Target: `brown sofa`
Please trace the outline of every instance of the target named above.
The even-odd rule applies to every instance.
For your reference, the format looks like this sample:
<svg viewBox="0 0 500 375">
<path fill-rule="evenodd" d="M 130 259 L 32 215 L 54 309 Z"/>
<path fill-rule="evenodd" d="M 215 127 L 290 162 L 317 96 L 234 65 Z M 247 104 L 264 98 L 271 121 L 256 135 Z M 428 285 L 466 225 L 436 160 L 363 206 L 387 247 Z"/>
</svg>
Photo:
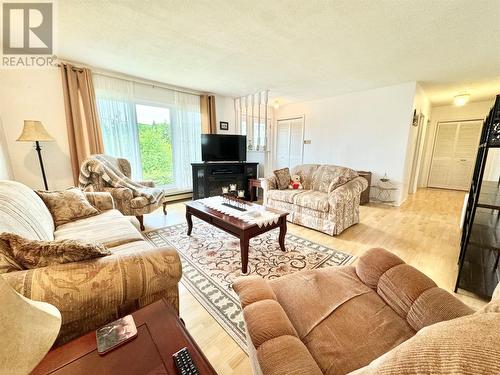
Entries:
<svg viewBox="0 0 500 375">
<path fill-rule="evenodd" d="M 60 310 L 62 317 L 62 324 L 57 343 L 61 344 L 164 297 L 178 313 L 179 305 L 178 283 L 181 277 L 182 271 L 179 255 L 174 248 L 156 248 L 144 239 L 128 218 L 114 208 L 113 197 L 108 193 L 86 193 L 89 202 L 100 211 L 99 215 L 77 220 L 55 227 L 51 214 L 39 196 L 26 186 L 14 181 L 0 181 L 0 232 L 9 232 L 34 240 L 49 240 L 70 239 L 96 241 L 104 244 L 111 250 L 112 255 L 87 261 L 60 264 L 34 269 L 10 272 L 9 265 L 2 257 L 0 252 L 0 275 L 18 292 L 26 297 L 52 304 Z M 5 245 L 0 240 L 0 247 Z"/>
<path fill-rule="evenodd" d="M 346 374 L 354 371 L 358 374 L 382 373 L 386 374 L 469 373 L 500 373 L 500 300 L 479 315 L 448 292 L 437 287 L 432 280 L 391 253 L 382 249 L 370 249 L 360 258 L 356 266 L 336 267 L 300 272 L 268 281 L 258 277 L 242 277 L 232 285 L 240 298 L 246 324 L 251 362 L 255 374 Z M 484 333 L 481 337 L 466 338 L 458 328 L 461 324 L 475 334 L 490 330 L 490 335 Z M 462 345 L 464 353 L 458 355 L 454 340 Z M 481 348 L 469 349 L 479 341 Z M 426 347 L 430 352 L 422 354 Z"/>
</svg>

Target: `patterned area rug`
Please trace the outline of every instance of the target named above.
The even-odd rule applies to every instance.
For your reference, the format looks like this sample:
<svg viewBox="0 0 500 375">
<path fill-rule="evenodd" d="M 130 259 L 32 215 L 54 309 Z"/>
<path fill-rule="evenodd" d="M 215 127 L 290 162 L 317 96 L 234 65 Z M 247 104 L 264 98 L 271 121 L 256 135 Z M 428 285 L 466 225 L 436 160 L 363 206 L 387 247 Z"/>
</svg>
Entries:
<svg viewBox="0 0 500 375">
<path fill-rule="evenodd" d="M 168 246 L 176 248 L 182 258 L 183 272 L 182 282 L 185 286 L 241 347 L 246 351 L 245 328 L 242 313 L 237 296 L 231 287 L 233 280 L 241 274 L 239 239 L 228 234 L 200 220 L 193 218 L 193 230 L 191 236 L 187 236 L 187 224 L 179 224 L 147 232 L 143 236 L 157 247 Z M 312 242 L 297 236 L 287 234 L 285 242 L 286 252 L 280 250 L 278 242 L 279 228 L 253 238 L 250 242 L 248 267 L 250 275 L 259 275 L 266 279 L 272 279 L 294 272 L 328 266 L 338 266 L 350 264 L 355 258 L 348 254 Z"/>
</svg>

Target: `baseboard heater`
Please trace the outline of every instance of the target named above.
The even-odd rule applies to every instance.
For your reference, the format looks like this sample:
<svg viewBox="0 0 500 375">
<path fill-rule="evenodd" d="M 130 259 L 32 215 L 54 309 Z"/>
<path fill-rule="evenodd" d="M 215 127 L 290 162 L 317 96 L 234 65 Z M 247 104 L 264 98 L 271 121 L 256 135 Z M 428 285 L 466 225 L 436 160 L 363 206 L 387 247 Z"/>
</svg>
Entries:
<svg viewBox="0 0 500 375">
<path fill-rule="evenodd" d="M 190 191 L 191 192 L 186 192 L 173 194 L 169 195 L 166 196 L 166 200 L 167 202 L 171 202 L 189 199 L 192 199 L 192 192 Z"/>
</svg>

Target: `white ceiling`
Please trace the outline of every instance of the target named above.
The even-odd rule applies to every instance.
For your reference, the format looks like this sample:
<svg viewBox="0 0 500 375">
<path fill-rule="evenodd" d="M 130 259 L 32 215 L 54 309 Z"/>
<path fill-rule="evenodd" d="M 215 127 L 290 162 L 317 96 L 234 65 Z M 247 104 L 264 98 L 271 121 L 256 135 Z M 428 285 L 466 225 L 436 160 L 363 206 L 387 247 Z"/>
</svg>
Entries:
<svg viewBox="0 0 500 375">
<path fill-rule="evenodd" d="M 500 0 L 281 0 L 209 0 L 89 1 L 62 0 L 58 2 L 57 53 L 61 58 L 174 85 L 232 96 L 238 96 L 269 88 L 273 96 L 294 101 L 323 97 L 418 80 L 434 104 L 450 104 L 454 95 L 463 90 L 468 90 L 475 101 L 489 98 L 500 92 Z"/>
</svg>

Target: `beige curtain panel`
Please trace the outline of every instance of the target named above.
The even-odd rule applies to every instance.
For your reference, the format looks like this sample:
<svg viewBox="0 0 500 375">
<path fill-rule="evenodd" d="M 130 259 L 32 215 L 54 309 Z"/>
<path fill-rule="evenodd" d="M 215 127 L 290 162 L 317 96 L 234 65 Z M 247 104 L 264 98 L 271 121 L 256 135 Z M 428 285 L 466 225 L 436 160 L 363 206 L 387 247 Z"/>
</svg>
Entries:
<svg viewBox="0 0 500 375">
<path fill-rule="evenodd" d="M 62 80 L 65 104 L 66 117 L 72 169 L 75 186 L 78 186 L 79 169 L 82 162 L 91 155 L 104 153 L 104 149 L 102 135 L 97 112 L 95 94 L 92 81 L 91 71 L 86 68 L 77 68 L 69 64 L 63 63 L 61 66 Z"/>
<path fill-rule="evenodd" d="M 200 110 L 201 114 L 202 134 L 215 134 L 217 131 L 216 117 L 215 104 L 215 95 L 201 95 L 200 100 Z"/>
</svg>

